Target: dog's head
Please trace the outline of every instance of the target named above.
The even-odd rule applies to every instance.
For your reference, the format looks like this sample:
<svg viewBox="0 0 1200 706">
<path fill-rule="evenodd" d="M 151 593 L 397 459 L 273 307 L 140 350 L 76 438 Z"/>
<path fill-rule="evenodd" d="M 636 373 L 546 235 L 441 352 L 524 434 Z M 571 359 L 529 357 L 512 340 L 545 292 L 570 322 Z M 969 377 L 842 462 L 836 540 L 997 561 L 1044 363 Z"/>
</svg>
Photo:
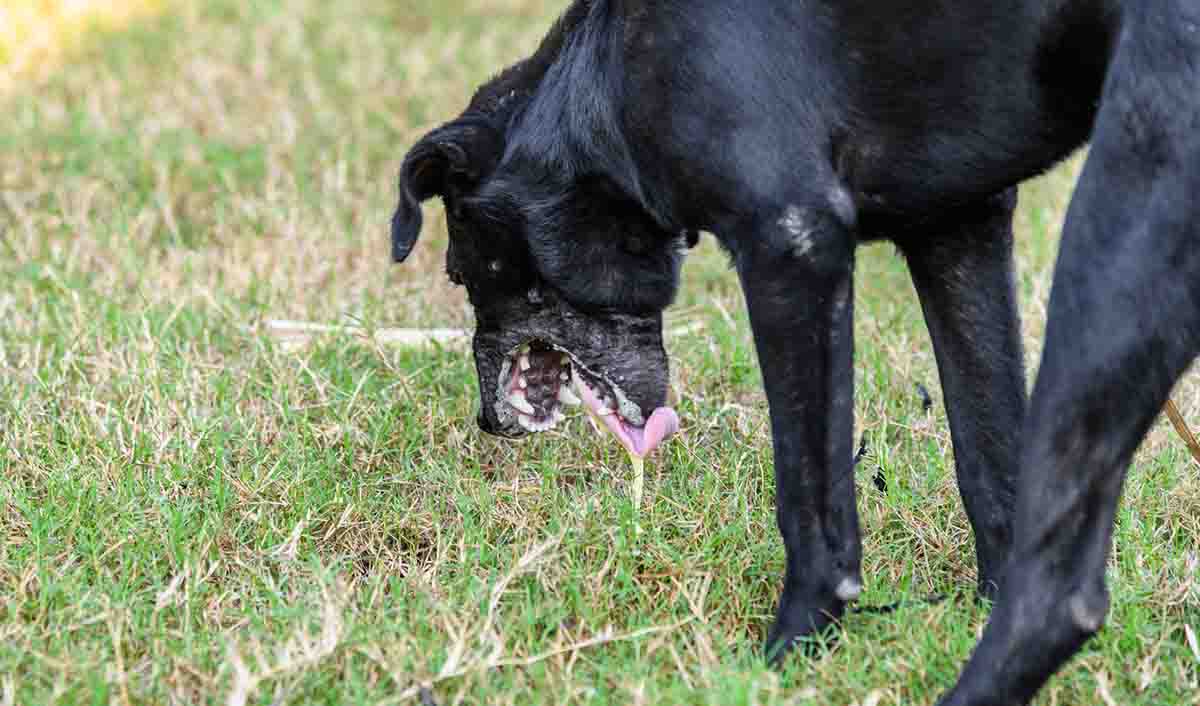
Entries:
<svg viewBox="0 0 1200 706">
<path fill-rule="evenodd" d="M 561 404 L 582 401 L 635 452 L 654 446 L 670 424 L 663 413 L 668 381 L 668 364 L 661 333 L 662 313 L 676 293 L 686 237 L 662 228 L 639 203 L 613 181 L 599 174 L 569 174 L 544 161 L 505 154 L 507 137 L 496 117 L 469 113 L 429 134 L 408 152 L 400 173 L 400 201 L 392 222 L 393 259 L 402 263 L 413 247 L 421 227 L 420 201 L 440 195 L 446 210 L 449 233 L 446 272 L 452 281 L 466 287 L 478 323 L 473 345 L 481 397 L 480 428 L 510 438 L 550 428 L 562 418 Z"/>
</svg>

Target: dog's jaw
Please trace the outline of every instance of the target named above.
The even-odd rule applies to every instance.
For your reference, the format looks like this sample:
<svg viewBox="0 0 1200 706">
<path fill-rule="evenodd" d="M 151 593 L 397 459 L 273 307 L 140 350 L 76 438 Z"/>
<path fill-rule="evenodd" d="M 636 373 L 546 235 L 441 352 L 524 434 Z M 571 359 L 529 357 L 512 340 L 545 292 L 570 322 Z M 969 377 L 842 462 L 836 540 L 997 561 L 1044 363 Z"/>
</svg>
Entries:
<svg viewBox="0 0 1200 706">
<path fill-rule="evenodd" d="M 497 416 L 506 427 L 517 425 L 526 432 L 541 432 L 554 429 L 565 417 L 564 406 L 583 406 L 597 426 L 607 428 L 631 455 L 641 457 L 649 455 L 664 441 L 678 431 L 679 420 L 675 410 L 660 406 L 647 417 L 619 386 L 606 376 L 588 368 L 570 351 L 535 340 L 521 345 L 509 352 L 503 363 L 498 377 L 495 409 Z"/>
</svg>

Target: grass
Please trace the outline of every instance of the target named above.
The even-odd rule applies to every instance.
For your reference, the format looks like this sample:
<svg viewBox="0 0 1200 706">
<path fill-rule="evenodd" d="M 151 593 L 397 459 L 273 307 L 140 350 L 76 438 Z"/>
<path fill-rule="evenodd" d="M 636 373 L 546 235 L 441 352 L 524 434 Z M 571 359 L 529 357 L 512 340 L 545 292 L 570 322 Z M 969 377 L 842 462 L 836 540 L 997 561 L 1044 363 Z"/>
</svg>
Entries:
<svg viewBox="0 0 1200 706">
<path fill-rule="evenodd" d="M 950 684 L 984 624 L 985 610 L 964 599 L 851 618 L 827 656 L 768 671 L 758 653 L 781 575 L 765 408 L 740 294 L 722 256 L 709 241 L 691 259 L 668 329 L 702 321 L 704 328 L 671 336 L 673 387 L 685 430 L 648 469 L 646 502 L 639 515 L 630 504 L 625 456 L 574 418 L 565 430 L 515 445 L 484 438 L 474 427 L 475 386 L 470 358 L 460 349 L 395 350 L 336 335 L 299 349 L 281 346 L 261 330 L 264 318 L 291 318 L 366 326 L 469 326 L 466 299 L 443 276 L 444 222 L 437 208 L 410 264 L 390 267 L 385 232 L 399 159 L 421 132 L 458 112 L 476 83 L 532 48 L 559 6 L 531 0 L 365 0 L 359 2 L 195 0 L 113 30 L 86 32 L 57 62 L 0 84 L 0 410 L 0 704 L 305 703 L 929 704 Z M 862 250 L 858 281 L 857 419 L 872 452 L 859 471 L 867 605 L 968 590 L 974 581 L 970 534 L 956 494 L 948 434 L 929 345 L 904 267 L 889 247 Z M 1167 424 L 1159 423 L 1139 453 L 1120 514 L 1109 578 L 1115 602 L 1108 627 L 1043 691 L 1038 704 L 1200 704 L 1199 472 Z M 1078 162 L 1025 187 L 1020 218 L 1020 282 L 1030 364 L 1037 360 L 1056 238 Z M 1200 421 L 1200 384 L 1188 377 L 1175 396 L 1186 418 Z M 918 383 L 940 403 L 923 412 Z M 880 468 L 889 482 L 883 493 L 871 481 Z"/>
<path fill-rule="evenodd" d="M 54 69 L 62 55 L 78 46 L 83 37 L 95 32 L 101 32 L 122 26 L 135 18 L 150 14 L 161 9 L 163 0 L 6 0 L 0 8 L 0 82 L 6 82 L 40 72 L 43 76 Z"/>
</svg>

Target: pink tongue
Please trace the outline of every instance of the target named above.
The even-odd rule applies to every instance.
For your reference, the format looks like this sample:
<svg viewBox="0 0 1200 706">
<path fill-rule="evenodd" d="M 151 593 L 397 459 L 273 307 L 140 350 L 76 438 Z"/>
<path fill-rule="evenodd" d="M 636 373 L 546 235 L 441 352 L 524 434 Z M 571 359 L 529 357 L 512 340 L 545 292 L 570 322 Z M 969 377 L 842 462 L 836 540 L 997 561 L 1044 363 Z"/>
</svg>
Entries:
<svg viewBox="0 0 1200 706">
<path fill-rule="evenodd" d="M 644 427 L 640 429 L 619 420 L 618 423 L 626 430 L 630 437 L 631 444 L 621 440 L 628 450 L 638 456 L 647 456 L 660 446 L 663 441 L 676 433 L 680 425 L 679 419 L 673 408 L 661 407 L 654 411 Z"/>
<path fill-rule="evenodd" d="M 672 408 L 663 407 L 656 409 L 647 421 L 644 427 L 639 428 L 621 419 L 615 412 L 601 417 L 598 413 L 604 406 L 587 384 L 576 385 L 587 408 L 598 415 L 604 425 L 611 431 L 630 454 L 644 458 L 661 445 L 663 441 L 678 431 L 680 423 L 676 413 Z"/>
</svg>

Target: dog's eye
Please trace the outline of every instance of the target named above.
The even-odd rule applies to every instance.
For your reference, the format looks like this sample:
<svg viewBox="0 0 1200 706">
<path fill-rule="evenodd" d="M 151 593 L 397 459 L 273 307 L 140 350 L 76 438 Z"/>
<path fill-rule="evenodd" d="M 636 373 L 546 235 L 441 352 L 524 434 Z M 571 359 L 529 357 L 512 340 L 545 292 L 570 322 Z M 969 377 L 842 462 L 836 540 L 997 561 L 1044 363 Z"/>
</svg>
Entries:
<svg viewBox="0 0 1200 706">
<path fill-rule="evenodd" d="M 488 265 L 488 269 L 491 273 L 495 274 L 499 274 L 503 269 L 503 264 L 500 260 L 496 259 L 489 262 Z"/>
</svg>

